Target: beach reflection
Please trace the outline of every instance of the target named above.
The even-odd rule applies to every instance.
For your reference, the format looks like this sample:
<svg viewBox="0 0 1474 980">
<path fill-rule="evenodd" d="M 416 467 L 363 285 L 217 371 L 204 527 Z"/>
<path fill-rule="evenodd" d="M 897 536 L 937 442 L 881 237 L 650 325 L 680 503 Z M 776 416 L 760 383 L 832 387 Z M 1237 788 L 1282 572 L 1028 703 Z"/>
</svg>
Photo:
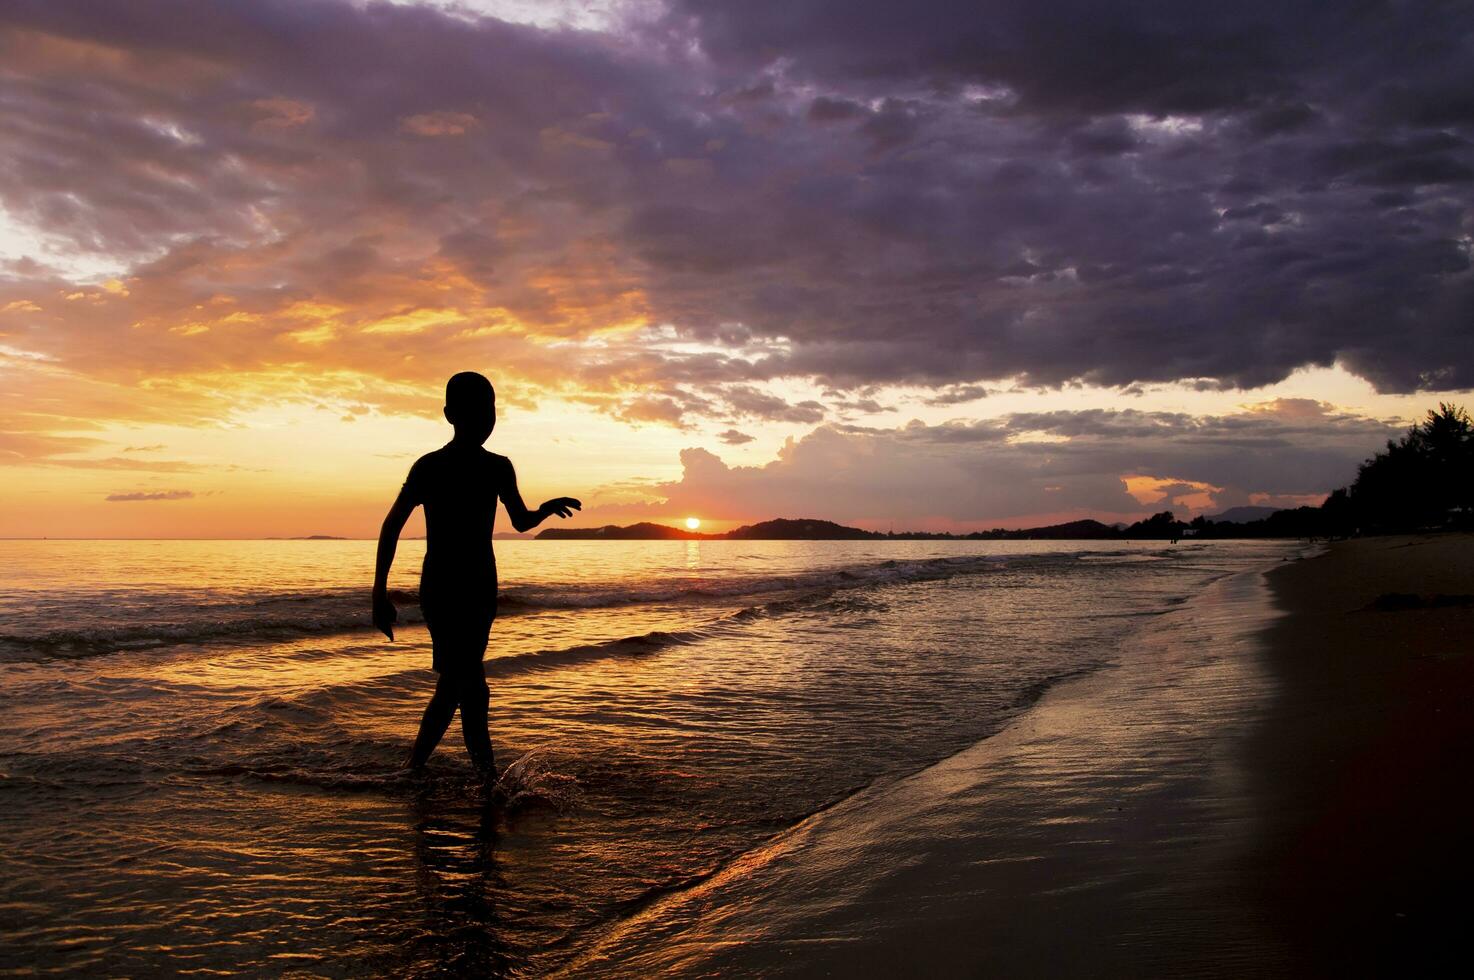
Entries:
<svg viewBox="0 0 1474 980">
<path fill-rule="evenodd" d="M 14 658 L 0 681 L 0 902 L 13 911 L 0 972 L 32 965 L 126 975 L 215 970 L 273 974 L 288 966 L 323 974 L 476 975 L 554 970 L 610 923 L 646 908 L 873 781 L 919 769 L 996 732 L 1061 678 L 1141 655 L 1128 638 L 1211 578 L 1279 556 L 1283 545 L 1221 543 L 1168 549 L 1155 542 L 1098 549 L 1049 542 L 507 542 L 508 612 L 496 625 L 486 667 L 492 690 L 491 734 L 500 761 L 518 764 L 511 809 L 488 807 L 457 742 L 435 753 L 424 785 L 398 771 L 433 680 L 424 626 L 411 623 L 392 645 L 361 627 L 367 542 L 328 542 L 316 559 L 321 588 L 259 595 L 275 568 L 302 559 L 302 543 L 141 545 L 63 542 L 49 558 L 55 568 L 84 559 L 100 571 L 82 590 L 53 588 L 61 573 L 25 579 L 27 617 L 2 623 Z M 110 565 L 153 570 L 145 588 L 112 578 Z M 19 580 L 18 566 L 0 561 L 0 585 Z M 39 544 L 13 548 L 35 567 Z"/>
<path fill-rule="evenodd" d="M 573 977 L 676 976 L 1178 976 L 1197 971 L 1213 976 L 1287 975 L 1284 954 L 1246 897 L 1233 860 L 1248 844 L 1255 813 L 1238 749 L 1273 684 L 1259 660 L 1261 627 L 1272 615 L 1261 578 L 1238 576 L 1223 579 L 1137 633 L 1133 655 L 1116 666 L 1057 686 L 1033 712 L 994 736 L 908 778 L 879 782 L 744 855 L 720 873 L 621 923 L 556 974 Z"/>
<path fill-rule="evenodd" d="M 471 807 L 450 805 L 444 796 L 426 787 L 412 797 L 408 816 L 413 825 L 416 891 L 423 911 L 423 925 L 412 934 L 408 953 L 413 975 L 504 976 L 511 971 L 514 960 L 502 936 L 497 896 L 507 890 L 497 860 L 499 808 L 488 798 Z"/>
</svg>

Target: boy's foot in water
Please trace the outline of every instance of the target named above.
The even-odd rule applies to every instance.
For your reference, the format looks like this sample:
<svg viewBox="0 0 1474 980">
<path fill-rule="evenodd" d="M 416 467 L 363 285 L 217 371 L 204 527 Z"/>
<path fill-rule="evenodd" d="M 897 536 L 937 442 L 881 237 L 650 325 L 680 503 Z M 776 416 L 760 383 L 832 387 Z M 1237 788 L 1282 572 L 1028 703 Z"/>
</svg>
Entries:
<svg viewBox="0 0 1474 980">
<path fill-rule="evenodd" d="M 429 777 L 428 769 L 424 762 L 416 760 L 416 754 L 413 749 L 405 756 L 397 771 L 396 775 L 416 780 L 421 780 Z"/>
</svg>

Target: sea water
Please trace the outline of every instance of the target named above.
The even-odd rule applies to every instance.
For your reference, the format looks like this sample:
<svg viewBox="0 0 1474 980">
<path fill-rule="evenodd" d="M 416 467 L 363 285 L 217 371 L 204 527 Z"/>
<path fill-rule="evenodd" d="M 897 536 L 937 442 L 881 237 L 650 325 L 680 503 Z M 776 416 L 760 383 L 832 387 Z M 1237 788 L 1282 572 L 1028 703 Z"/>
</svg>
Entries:
<svg viewBox="0 0 1474 980">
<path fill-rule="evenodd" d="M 506 774 L 494 793 L 475 781 L 454 723 L 422 778 L 399 771 L 435 679 L 413 592 L 423 542 L 403 542 L 392 582 L 404 623 L 392 644 L 366 625 L 375 546 L 371 541 L 0 541 L 0 968 L 134 973 L 236 971 L 323 974 L 533 973 L 566 962 L 606 927 L 716 872 L 778 833 L 878 780 L 916 771 L 990 736 L 1057 683 L 1133 657 L 1132 634 L 1224 576 L 1267 567 L 1304 550 L 1294 542 L 497 542 L 503 598 L 487 656 L 493 744 Z"/>
</svg>

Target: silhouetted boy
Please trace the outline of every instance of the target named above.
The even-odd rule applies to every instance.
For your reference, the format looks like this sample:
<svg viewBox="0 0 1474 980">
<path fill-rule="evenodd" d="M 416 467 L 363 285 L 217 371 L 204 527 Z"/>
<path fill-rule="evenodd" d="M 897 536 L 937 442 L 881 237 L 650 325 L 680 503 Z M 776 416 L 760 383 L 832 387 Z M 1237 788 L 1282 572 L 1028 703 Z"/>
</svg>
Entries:
<svg viewBox="0 0 1474 980">
<path fill-rule="evenodd" d="M 420 584 L 420 605 L 432 639 L 433 669 L 440 675 L 407 765 L 416 769 L 424 766 L 459 706 L 465 743 L 474 765 L 488 778 L 496 775 L 487 725 L 488 692 L 482 660 L 497 607 L 497 575 L 492 540 L 496 501 L 500 498 L 516 531 L 528 531 L 553 514 L 566 518 L 582 504 L 569 497 L 553 498 L 530 512 L 522 501 L 511 460 L 481 448 L 495 426 L 495 395 L 491 383 L 479 373 L 465 372 L 453 376 L 446 385 L 444 415 L 456 431 L 450 443 L 416 461 L 384 522 L 379 540 L 373 598 L 373 623 L 392 640 L 397 611 L 387 595 L 387 579 L 402 528 L 416 505 L 424 505 L 427 543 Z"/>
</svg>

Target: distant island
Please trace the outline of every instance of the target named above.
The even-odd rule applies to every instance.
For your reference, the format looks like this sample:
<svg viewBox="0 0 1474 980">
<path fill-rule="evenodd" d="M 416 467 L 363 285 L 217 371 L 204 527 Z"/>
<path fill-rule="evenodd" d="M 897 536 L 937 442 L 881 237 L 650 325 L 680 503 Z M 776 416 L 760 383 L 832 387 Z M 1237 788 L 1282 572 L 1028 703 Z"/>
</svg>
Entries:
<svg viewBox="0 0 1474 980">
<path fill-rule="evenodd" d="M 1006 539 L 1102 540 L 1135 537 L 1174 537 L 1166 528 L 1149 522 L 1123 527 L 1107 525 L 1095 520 L 1081 520 L 1050 526 L 1010 530 L 998 529 L 960 534 L 941 532 L 876 532 L 819 519 L 774 519 L 720 533 L 700 533 L 676 527 L 646 522 L 625 526 L 608 525 L 596 528 L 549 528 L 535 536 L 540 540 L 951 540 Z"/>
<path fill-rule="evenodd" d="M 882 538 L 886 535 L 855 528 L 843 526 L 827 520 L 807 519 L 795 520 L 777 519 L 740 527 L 723 533 L 704 533 L 647 522 L 626 526 L 608 525 L 596 528 L 549 528 L 537 534 L 536 539 L 565 540 L 852 540 Z"/>
<path fill-rule="evenodd" d="M 1184 523 L 1169 509 L 1129 525 L 1109 525 L 1090 519 L 1027 529 L 996 529 L 960 534 L 937 532 L 874 532 L 817 519 L 779 519 L 743 526 L 725 533 L 709 534 L 651 523 L 593 528 L 550 528 L 537 535 L 537 539 L 564 540 L 989 540 L 996 539 L 1111 540 L 1144 540 L 1337 537 L 1446 530 L 1474 530 L 1474 422 L 1462 407 L 1442 403 L 1400 438 L 1361 464 L 1352 483 L 1330 493 L 1321 506 L 1277 509 L 1261 506 L 1235 506 L 1213 517 L 1199 516 Z"/>
</svg>

